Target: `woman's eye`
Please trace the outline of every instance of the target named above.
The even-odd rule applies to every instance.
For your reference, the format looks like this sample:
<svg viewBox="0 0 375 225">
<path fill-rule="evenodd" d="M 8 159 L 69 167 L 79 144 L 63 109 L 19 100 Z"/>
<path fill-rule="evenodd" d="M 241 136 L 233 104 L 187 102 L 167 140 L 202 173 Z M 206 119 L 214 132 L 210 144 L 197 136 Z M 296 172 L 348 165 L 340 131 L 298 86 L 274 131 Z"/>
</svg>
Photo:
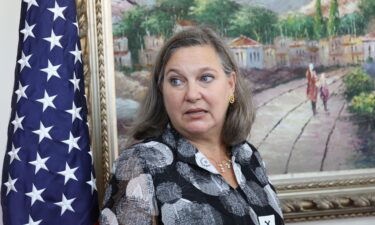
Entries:
<svg viewBox="0 0 375 225">
<path fill-rule="evenodd" d="M 180 79 L 176 78 L 170 78 L 169 81 L 172 86 L 179 86 L 183 83 L 182 82 Z"/>
<path fill-rule="evenodd" d="M 204 74 L 201 78 L 202 81 L 207 83 L 212 81 L 214 79 L 213 75 L 209 74 Z"/>
</svg>

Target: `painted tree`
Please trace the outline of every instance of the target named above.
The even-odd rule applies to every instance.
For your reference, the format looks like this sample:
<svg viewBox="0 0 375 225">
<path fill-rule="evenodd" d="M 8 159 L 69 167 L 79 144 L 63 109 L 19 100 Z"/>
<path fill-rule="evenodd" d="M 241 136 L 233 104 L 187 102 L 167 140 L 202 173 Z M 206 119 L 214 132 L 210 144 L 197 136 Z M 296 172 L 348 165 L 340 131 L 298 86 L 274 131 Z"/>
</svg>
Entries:
<svg viewBox="0 0 375 225">
<path fill-rule="evenodd" d="M 278 29 L 276 25 L 278 20 L 277 14 L 274 12 L 265 8 L 259 7 L 244 6 L 239 10 L 237 11 L 233 19 L 231 20 L 229 30 L 229 35 L 234 37 L 241 35 L 245 35 L 255 40 L 259 41 L 263 43 L 272 43 L 273 39 L 278 35 Z"/>
<path fill-rule="evenodd" d="M 338 1 L 336 0 L 331 0 L 330 7 L 328 23 L 328 32 L 329 36 L 333 36 L 337 35 L 339 30 L 340 24 L 339 10 L 338 5 Z"/>
<path fill-rule="evenodd" d="M 175 20 L 174 14 L 171 14 L 165 11 L 160 9 L 159 7 L 155 7 L 155 8 L 149 10 L 148 15 L 142 23 L 141 25 L 143 29 L 145 29 L 149 34 L 154 35 L 161 35 L 167 38 L 172 35 L 174 26 L 175 26 Z"/>
<path fill-rule="evenodd" d="M 293 38 L 294 39 L 313 39 L 315 34 L 314 33 L 314 18 L 311 16 L 306 16 L 302 14 L 291 14 L 286 17 L 287 18 L 280 19 L 277 26 L 280 28 L 280 35 L 282 35 Z"/>
<path fill-rule="evenodd" d="M 340 27 L 339 34 L 343 35 L 347 34 L 358 35 L 364 35 L 365 33 L 366 20 L 364 19 L 363 15 L 357 12 L 353 12 L 355 13 L 347 14 L 340 19 Z"/>
<path fill-rule="evenodd" d="M 325 36 L 325 26 L 322 12 L 321 5 L 321 0 L 316 0 L 315 8 L 314 25 L 314 35 L 317 40 L 318 40 Z"/>
<path fill-rule="evenodd" d="M 179 1 L 169 0 L 158 0 L 153 7 L 142 6 L 137 4 L 132 8 L 124 13 L 123 18 L 120 22 L 114 25 L 114 36 L 127 36 L 129 43 L 129 48 L 132 54 L 132 61 L 138 64 L 139 60 L 138 53 L 144 43 L 143 39 L 145 34 L 156 35 L 161 35 L 167 38 L 171 36 L 173 32 L 173 29 L 178 19 L 187 19 L 190 8 L 194 3 L 190 0 L 183 0 Z"/>
<path fill-rule="evenodd" d="M 227 35 L 227 30 L 230 25 L 230 22 L 234 16 L 237 11 L 239 10 L 240 6 L 238 3 L 232 0 L 195 0 L 194 5 L 191 9 L 190 15 L 200 24 L 210 25 L 212 27 L 223 35 Z"/>
<path fill-rule="evenodd" d="M 179 1 L 173 0 L 157 0 L 157 8 L 162 11 L 171 15 L 172 18 L 176 21 L 176 20 L 185 19 L 189 19 L 189 15 L 190 9 L 194 4 L 194 1 L 190 0 L 177 0 Z"/>
<path fill-rule="evenodd" d="M 143 24 L 148 15 L 147 9 L 141 6 L 137 6 L 132 9 L 128 11 L 123 15 L 123 19 L 117 24 L 114 27 L 114 36 L 127 36 L 129 44 L 129 49 L 131 52 L 132 58 L 132 62 L 138 63 L 138 51 L 143 44 L 143 37 L 146 33 L 146 31 Z"/>
<path fill-rule="evenodd" d="M 366 19 L 371 19 L 375 18 L 375 1 L 371 0 L 361 0 L 359 6 L 359 8 L 364 17 L 368 18 Z"/>
<path fill-rule="evenodd" d="M 374 29 L 370 25 L 375 26 L 373 25 L 375 22 L 375 1 L 373 0 L 361 0 L 359 6 L 360 11 L 364 19 L 365 25 L 370 32 L 373 31 L 370 29 Z"/>
<path fill-rule="evenodd" d="M 173 30 L 177 21 L 185 19 L 190 19 L 189 15 L 190 9 L 193 6 L 194 2 L 190 0 L 181 0 L 177 1 L 173 0 L 158 0 L 156 6 L 150 9 L 149 10 L 147 19 L 143 23 L 143 27 L 153 35 L 161 35 L 168 39 L 173 33 Z"/>
</svg>

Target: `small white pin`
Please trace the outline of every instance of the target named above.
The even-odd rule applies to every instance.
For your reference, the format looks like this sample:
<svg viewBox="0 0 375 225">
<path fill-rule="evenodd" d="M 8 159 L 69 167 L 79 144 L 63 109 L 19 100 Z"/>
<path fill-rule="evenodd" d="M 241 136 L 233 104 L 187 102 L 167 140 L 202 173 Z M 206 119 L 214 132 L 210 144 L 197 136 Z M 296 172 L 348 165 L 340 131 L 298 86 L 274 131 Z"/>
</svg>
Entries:
<svg viewBox="0 0 375 225">
<path fill-rule="evenodd" d="M 275 216 L 273 215 L 269 215 L 267 216 L 259 216 L 258 218 L 260 225 L 275 225 Z"/>
</svg>

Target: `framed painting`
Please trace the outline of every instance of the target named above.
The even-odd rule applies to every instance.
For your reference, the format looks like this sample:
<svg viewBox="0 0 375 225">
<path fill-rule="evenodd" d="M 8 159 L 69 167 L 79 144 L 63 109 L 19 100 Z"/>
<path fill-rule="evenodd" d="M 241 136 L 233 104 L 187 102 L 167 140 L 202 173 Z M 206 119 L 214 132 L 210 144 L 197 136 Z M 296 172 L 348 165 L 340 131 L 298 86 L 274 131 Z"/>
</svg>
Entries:
<svg viewBox="0 0 375 225">
<path fill-rule="evenodd" d="M 271 0 L 183 0 L 179 1 L 165 0 L 97 0 L 93 1 L 77 0 L 80 11 L 81 34 L 86 64 L 85 72 L 90 111 L 92 139 L 99 191 L 101 195 L 108 180 L 113 161 L 124 147 L 128 139 L 127 132 L 146 91 L 151 69 L 159 49 L 169 37 L 180 30 L 204 24 L 216 30 L 228 44 L 241 69 L 247 83 L 252 89 L 257 112 L 257 116 L 248 140 L 257 147 L 265 161 L 271 180 L 278 190 L 286 220 L 290 222 L 345 217 L 375 215 L 375 87 L 374 83 L 375 67 L 373 60 L 375 56 L 375 22 L 375 3 L 370 0 L 355 0 L 351 1 L 337 0 L 287 0 L 283 1 Z"/>
</svg>

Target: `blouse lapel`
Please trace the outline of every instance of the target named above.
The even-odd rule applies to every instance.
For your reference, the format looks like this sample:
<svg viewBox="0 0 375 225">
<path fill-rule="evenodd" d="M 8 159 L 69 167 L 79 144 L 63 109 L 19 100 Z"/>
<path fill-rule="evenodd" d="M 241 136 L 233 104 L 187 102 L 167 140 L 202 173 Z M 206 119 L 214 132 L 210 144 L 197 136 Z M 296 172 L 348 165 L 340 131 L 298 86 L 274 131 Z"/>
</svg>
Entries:
<svg viewBox="0 0 375 225">
<path fill-rule="evenodd" d="M 216 174 L 220 174 L 207 158 L 205 155 L 198 151 L 198 149 L 182 136 L 169 124 L 168 124 L 162 136 L 163 141 L 171 147 L 176 154 L 177 160 L 187 163 L 191 165 L 197 166 L 211 173 Z"/>
</svg>

